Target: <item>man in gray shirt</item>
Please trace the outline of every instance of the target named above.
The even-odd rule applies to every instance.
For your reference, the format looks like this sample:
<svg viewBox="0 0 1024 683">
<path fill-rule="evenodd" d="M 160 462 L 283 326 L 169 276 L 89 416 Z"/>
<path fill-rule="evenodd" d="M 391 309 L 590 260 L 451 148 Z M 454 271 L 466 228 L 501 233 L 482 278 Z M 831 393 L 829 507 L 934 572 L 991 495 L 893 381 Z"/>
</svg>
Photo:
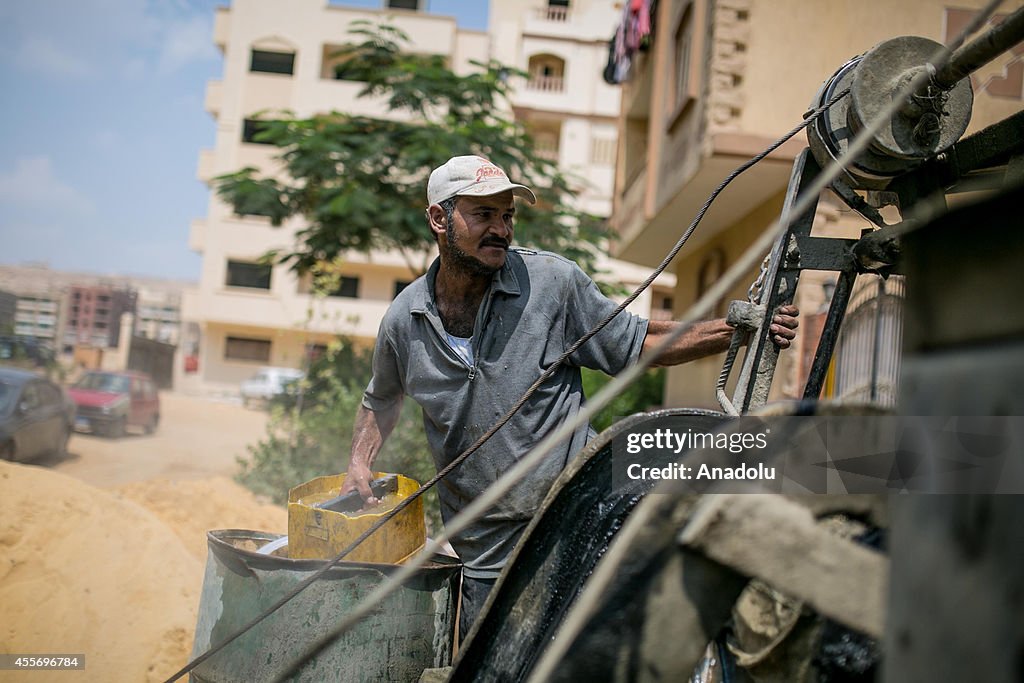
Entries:
<svg viewBox="0 0 1024 683">
<path fill-rule="evenodd" d="M 345 490 L 358 490 L 368 503 L 375 503 L 369 487 L 373 461 L 397 421 L 404 396 L 411 396 L 422 408 L 427 438 L 437 469 L 443 468 L 487 431 L 567 348 L 616 308 L 576 264 L 554 254 L 511 247 L 516 195 L 534 204 L 534 192 L 509 180 L 503 170 L 480 156 L 458 156 L 433 171 L 428 182 L 428 220 L 440 253 L 426 274 L 401 291 L 382 320 L 374 351 L 373 374 L 357 415 Z M 438 485 L 442 518 L 450 519 L 544 437 L 578 413 L 584 400 L 580 370 L 583 366 L 614 375 L 658 344 L 676 323 L 647 320 L 623 311 L 602 331 L 573 354 L 504 427 Z M 583 447 L 593 431 L 582 426 L 488 513 L 450 541 L 464 563 L 462 635 L 466 633 L 524 528 L 571 456 Z M 674 365 L 726 350 L 733 330 L 722 319 L 696 324 L 656 361 L 658 365 Z M 797 310 L 788 307 L 777 314 L 772 329 L 776 343 L 785 348 L 795 335 Z"/>
</svg>

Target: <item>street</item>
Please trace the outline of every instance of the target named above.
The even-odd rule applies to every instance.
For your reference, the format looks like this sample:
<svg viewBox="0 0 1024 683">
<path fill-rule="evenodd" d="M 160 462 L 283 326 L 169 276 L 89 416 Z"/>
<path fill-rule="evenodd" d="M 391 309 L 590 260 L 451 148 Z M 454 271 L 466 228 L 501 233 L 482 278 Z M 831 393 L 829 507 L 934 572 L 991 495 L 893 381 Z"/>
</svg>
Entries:
<svg viewBox="0 0 1024 683">
<path fill-rule="evenodd" d="M 161 424 L 152 436 L 130 430 L 123 438 L 115 439 L 89 434 L 75 433 L 70 440 L 67 453 L 62 457 L 50 457 L 31 464 L 46 467 L 102 488 L 110 488 L 129 483 L 159 478 L 178 480 L 194 480 L 218 476 L 231 478 L 237 470 L 236 457 L 247 455 L 247 445 L 254 443 L 263 435 L 267 420 L 267 413 L 224 402 L 219 402 L 172 393 L 162 393 L 161 398 Z"/>
</svg>

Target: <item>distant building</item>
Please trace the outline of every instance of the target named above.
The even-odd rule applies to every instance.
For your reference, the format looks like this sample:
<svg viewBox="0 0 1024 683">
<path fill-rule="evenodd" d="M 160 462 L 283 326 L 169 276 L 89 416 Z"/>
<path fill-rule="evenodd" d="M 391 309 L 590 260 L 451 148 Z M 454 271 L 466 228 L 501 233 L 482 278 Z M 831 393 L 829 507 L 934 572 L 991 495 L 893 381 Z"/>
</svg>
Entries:
<svg viewBox="0 0 1024 683">
<path fill-rule="evenodd" d="M 70 289 L 68 299 L 69 307 L 63 341 L 65 346 L 92 346 L 100 348 L 117 348 L 121 342 L 121 316 L 125 313 L 135 314 L 137 295 L 133 289 L 118 289 L 103 285 L 73 285 Z"/>
<path fill-rule="evenodd" d="M 142 314 L 134 316 L 135 322 L 132 333 L 177 345 L 180 335 L 180 308 L 181 292 L 191 283 L 167 279 L 59 271 L 40 264 L 0 265 L 0 288 L 17 295 L 14 334 L 34 338 L 50 344 L 56 352 L 70 353 L 74 345 L 82 343 L 107 349 L 120 331 L 120 314 L 124 312 L 137 313 L 135 303 L 126 308 L 120 297 L 114 297 L 111 292 L 137 291 L 137 305 Z M 74 291 L 78 291 L 77 310 L 72 314 Z M 86 313 L 86 301 L 91 302 Z M 98 329 L 93 322 L 100 322 Z"/>
<path fill-rule="evenodd" d="M 181 302 L 182 292 L 178 289 L 157 289 L 151 286 L 141 286 L 137 291 L 137 297 L 135 324 L 135 335 L 170 344 L 178 345 L 181 334 Z"/>
<path fill-rule="evenodd" d="M 18 297 L 13 293 L 2 290 L 0 290 L 0 335 L 10 334 L 14 333 Z"/>
</svg>

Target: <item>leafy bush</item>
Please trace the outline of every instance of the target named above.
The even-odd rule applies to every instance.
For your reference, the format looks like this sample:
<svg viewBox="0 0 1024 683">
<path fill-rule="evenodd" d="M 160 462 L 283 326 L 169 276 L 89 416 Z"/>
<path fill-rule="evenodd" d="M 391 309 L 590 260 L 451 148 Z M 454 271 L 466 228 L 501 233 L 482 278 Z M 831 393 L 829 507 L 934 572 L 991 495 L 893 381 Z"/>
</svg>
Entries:
<svg viewBox="0 0 1024 683">
<path fill-rule="evenodd" d="M 662 404 L 665 379 L 665 369 L 650 370 L 617 396 L 590 421 L 597 432 L 602 432 L 617 420 L 635 413 L 646 411 Z M 582 373 L 584 392 L 587 397 L 592 396 L 612 380 L 609 376 L 599 371 L 584 369 Z"/>
</svg>

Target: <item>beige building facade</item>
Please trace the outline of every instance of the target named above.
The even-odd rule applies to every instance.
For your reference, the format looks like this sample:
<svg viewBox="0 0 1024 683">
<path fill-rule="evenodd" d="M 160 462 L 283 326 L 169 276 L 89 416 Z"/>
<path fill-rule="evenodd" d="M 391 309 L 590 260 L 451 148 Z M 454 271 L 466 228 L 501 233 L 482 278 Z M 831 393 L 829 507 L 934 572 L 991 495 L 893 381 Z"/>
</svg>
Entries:
<svg viewBox="0 0 1024 683">
<path fill-rule="evenodd" d="M 965 0 L 954 7 L 932 0 L 897 3 L 873 0 L 856 3 L 817 3 L 788 0 L 673 0 L 658 3 L 650 48 L 636 55 L 628 81 L 623 84 L 612 222 L 620 236 L 615 255 L 652 267 L 678 238 L 714 187 L 734 168 L 800 122 L 821 84 L 847 61 L 886 39 L 902 35 L 920 35 L 946 43 L 983 2 Z M 701 295 L 779 215 L 794 158 L 808 144 L 802 133 L 732 183 L 715 204 L 674 264 L 677 282 L 673 299 L 677 317 Z M 969 133 L 1020 110 L 1024 65 L 1007 55 L 976 74 L 975 105 Z M 723 358 L 718 357 L 669 370 L 665 404 L 677 406 L 717 406 L 713 391 Z M 856 237 L 868 223 L 826 195 L 817 212 L 815 228 L 828 234 Z M 804 347 L 815 342 L 800 336 L 794 350 L 782 355 L 773 393 L 782 396 L 796 392 Z M 805 313 L 817 312 L 824 299 L 825 276 L 802 278 L 796 301 Z M 743 298 L 756 273 L 752 272 L 728 298 Z M 1001 11 L 1010 12 L 1022 3 L 1007 2 Z"/>
<path fill-rule="evenodd" d="M 203 256 L 199 285 L 184 295 L 185 318 L 199 325 L 198 372 L 182 377 L 184 389 L 231 391 L 263 365 L 300 367 L 309 353 L 342 334 L 369 344 L 375 336 L 379 322 L 399 287 L 413 279 L 412 271 L 396 254 L 347 255 L 339 286 L 334 296 L 313 296 L 309 281 L 297 278 L 286 266 L 264 266 L 259 258 L 272 249 L 289 248 L 302 224 L 298 219 L 274 229 L 266 218 L 237 215 L 212 192 L 207 216 L 191 225 L 189 246 Z M 278 171 L 273 147 L 252 142 L 249 121 L 260 111 L 289 110 L 299 117 L 336 110 L 379 117 L 385 110 L 383 102 L 370 98 L 356 99 L 362 83 L 334 79 L 332 55 L 349 37 L 349 25 L 358 19 L 377 22 L 385 17 L 410 36 L 415 51 L 444 55 L 457 73 L 470 69 L 470 60 L 487 60 L 487 33 L 458 30 L 454 18 L 429 15 L 410 10 L 358 10 L 330 4 L 325 0 L 294 0 L 286 5 L 274 0 L 234 0 L 230 7 L 217 9 L 213 39 L 224 55 L 224 78 L 207 84 L 206 109 L 218 121 L 215 146 L 200 153 L 197 176 L 208 183 L 216 176 L 251 165 L 269 175 Z"/>
<path fill-rule="evenodd" d="M 250 165 L 268 174 L 279 171 L 272 147 L 252 142 L 250 121 L 258 111 L 288 110 L 300 118 L 334 110 L 380 117 L 387 111 L 382 101 L 357 97 L 361 83 L 334 79 L 332 55 L 346 39 L 353 20 L 389 21 L 408 34 L 416 51 L 444 55 L 457 73 L 473 70 L 472 62 L 494 58 L 535 75 L 514 85 L 513 114 L 531 128 L 543 149 L 579 179 L 579 207 L 605 217 L 611 211 L 619 91 L 599 78 L 607 55 L 607 37 L 616 16 L 612 2 L 579 2 L 563 8 L 554 3 L 492 0 L 488 33 L 459 29 L 454 18 L 396 9 L 366 10 L 349 8 L 322 0 L 293 0 L 285 6 L 275 0 L 233 0 L 230 7 L 217 10 L 213 39 L 224 55 L 224 78 L 208 83 L 205 107 L 218 123 L 214 148 L 200 151 L 197 176 L 209 184 L 215 177 Z M 290 247 L 304 222 L 296 218 L 278 229 L 259 216 L 238 216 L 211 191 L 207 216 L 192 223 L 188 244 L 203 257 L 199 285 L 183 295 L 183 317 L 198 327 L 197 371 L 186 374 L 178 367 L 178 385 L 188 391 L 231 393 L 261 365 L 301 367 L 307 356 L 341 334 L 370 345 L 375 337 L 380 320 L 398 291 L 415 276 L 397 253 L 347 254 L 333 296 L 313 296 L 308 278 L 300 279 L 285 266 L 265 266 L 259 258 L 270 250 Z M 671 304 L 672 276 L 666 276 L 630 309 L 663 318 Z M 607 260 L 600 267 L 626 286 L 640 282 L 648 272 L 631 265 Z M 560 59 L 560 80 L 538 68 L 538 63 L 555 64 Z"/>
</svg>

